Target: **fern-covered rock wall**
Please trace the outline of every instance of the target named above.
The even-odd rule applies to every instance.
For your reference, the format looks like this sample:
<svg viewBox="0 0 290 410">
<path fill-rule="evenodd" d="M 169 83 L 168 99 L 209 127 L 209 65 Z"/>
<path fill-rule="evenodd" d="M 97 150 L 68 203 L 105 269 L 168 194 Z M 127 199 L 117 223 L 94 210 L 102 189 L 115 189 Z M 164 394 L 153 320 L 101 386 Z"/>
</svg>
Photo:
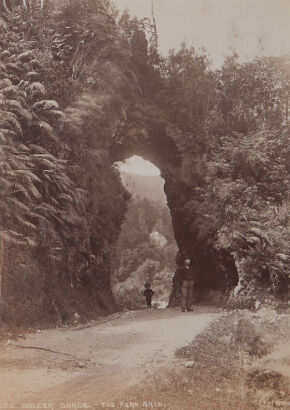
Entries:
<svg viewBox="0 0 290 410">
<path fill-rule="evenodd" d="M 100 2 L 93 11 L 92 18 L 88 18 L 88 27 L 84 28 L 83 24 L 87 8 L 82 8 L 77 12 L 77 4 L 65 6 L 62 12 L 48 9 L 40 11 L 38 7 L 28 11 L 19 8 L 1 18 L 0 110 L 1 164 L 0 222 L 1 230 L 1 320 L 6 322 L 12 319 L 18 323 L 28 323 L 42 320 L 67 320 L 76 312 L 88 315 L 113 311 L 114 305 L 110 284 L 110 266 L 113 259 L 114 249 L 129 196 L 123 187 L 118 174 L 111 166 L 108 154 L 108 147 L 111 136 L 122 113 L 121 95 L 124 89 L 122 67 L 126 55 L 121 57 L 120 67 L 112 62 L 107 63 L 106 53 L 117 49 L 119 38 L 107 9 Z M 91 47 L 96 54 L 90 55 Z"/>
</svg>

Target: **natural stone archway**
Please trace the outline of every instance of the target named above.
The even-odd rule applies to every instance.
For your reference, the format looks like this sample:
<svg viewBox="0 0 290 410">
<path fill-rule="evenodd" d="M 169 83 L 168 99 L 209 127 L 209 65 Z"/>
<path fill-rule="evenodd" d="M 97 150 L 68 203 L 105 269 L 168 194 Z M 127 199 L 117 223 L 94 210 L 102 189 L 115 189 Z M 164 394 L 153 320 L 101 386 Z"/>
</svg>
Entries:
<svg viewBox="0 0 290 410">
<path fill-rule="evenodd" d="M 142 125 L 142 131 L 135 129 L 136 133 L 132 139 L 132 131 L 128 122 L 123 128 L 127 134 L 119 141 L 114 141 L 109 148 L 111 163 L 121 161 L 133 155 L 138 155 L 149 161 L 159 168 L 165 181 L 164 189 L 167 199 L 168 206 L 170 211 L 175 238 L 178 246 L 177 265 L 181 262 L 184 257 L 190 257 L 196 278 L 195 285 L 198 297 L 203 297 L 209 290 L 217 290 L 227 294 L 238 284 L 238 276 L 232 256 L 210 248 L 192 231 L 187 208 L 192 199 L 192 193 L 195 188 L 198 193 L 198 183 L 193 187 L 188 179 L 186 166 L 188 153 L 182 151 L 172 136 L 170 129 L 165 122 L 150 121 Z M 174 306 L 178 301 L 180 285 L 175 277 L 173 281 L 173 288 L 169 304 Z"/>
</svg>

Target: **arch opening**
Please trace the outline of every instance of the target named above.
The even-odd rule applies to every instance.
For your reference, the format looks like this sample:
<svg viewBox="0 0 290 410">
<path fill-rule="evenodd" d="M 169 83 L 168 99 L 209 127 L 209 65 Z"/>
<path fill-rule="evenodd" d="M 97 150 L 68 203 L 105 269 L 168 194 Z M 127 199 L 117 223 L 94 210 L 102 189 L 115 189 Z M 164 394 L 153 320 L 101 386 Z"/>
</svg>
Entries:
<svg viewBox="0 0 290 410">
<path fill-rule="evenodd" d="M 190 258 L 195 277 L 194 298 L 197 301 L 220 298 L 220 296 L 226 300 L 233 289 L 237 286 L 239 278 L 233 257 L 229 252 L 222 252 L 213 246 L 214 238 L 210 236 L 210 231 L 206 231 L 206 236 L 200 229 L 200 220 L 198 208 L 201 201 L 200 196 L 205 187 L 206 161 L 202 151 L 197 146 L 190 151 L 186 151 L 179 134 L 166 125 L 166 121 L 156 121 L 148 117 L 140 129 L 134 124 L 130 129 L 130 123 L 119 132 L 120 138 L 114 140 L 109 147 L 109 153 L 111 164 L 122 161 L 123 162 L 137 155 L 149 162 L 159 169 L 164 182 L 164 189 L 166 200 L 170 213 L 173 230 L 178 249 L 175 266 L 179 267 L 182 260 Z M 180 304 L 181 292 L 181 284 L 176 271 L 173 280 L 172 289 L 169 301 L 169 306 L 175 306 Z"/>
<path fill-rule="evenodd" d="M 199 191 L 199 182 L 196 170 L 200 165 L 196 164 L 189 171 L 189 177 L 184 175 L 184 161 L 176 149 L 175 144 L 165 132 L 162 133 L 162 129 L 152 127 L 148 133 L 152 137 L 144 144 L 139 143 L 125 144 L 112 144 L 110 151 L 111 159 L 114 164 L 121 164 L 125 168 L 136 160 L 136 156 L 152 164 L 150 172 L 155 168 L 163 180 L 164 200 L 168 207 L 171 228 L 173 228 L 176 249 L 175 253 L 176 257 L 171 266 L 175 273 L 170 284 L 171 293 L 169 299 L 169 306 L 179 305 L 181 296 L 180 281 L 176 273 L 176 269 L 184 258 L 188 257 L 191 261 L 195 276 L 194 297 L 195 301 L 222 299 L 227 300 L 232 290 L 238 285 L 238 273 L 232 255 L 217 250 L 205 243 L 195 229 L 196 224 L 194 206 Z M 193 212 L 188 209 L 189 203 L 193 208 Z M 170 151 L 163 148 L 170 146 Z"/>
<path fill-rule="evenodd" d="M 120 235 L 117 243 L 111 278 L 112 291 L 116 302 L 121 308 L 138 309 L 146 307 L 145 297 L 143 296 L 144 284 L 149 282 L 154 293 L 152 300 L 152 306 L 158 308 L 165 308 L 168 304 L 172 288 L 177 250 L 177 246 L 174 236 L 170 212 L 164 190 L 164 180 L 159 169 L 151 162 L 138 155 L 133 155 L 124 160 L 113 164 L 119 171 L 122 183 L 131 196 L 129 201 L 127 211 L 121 229 Z"/>
</svg>

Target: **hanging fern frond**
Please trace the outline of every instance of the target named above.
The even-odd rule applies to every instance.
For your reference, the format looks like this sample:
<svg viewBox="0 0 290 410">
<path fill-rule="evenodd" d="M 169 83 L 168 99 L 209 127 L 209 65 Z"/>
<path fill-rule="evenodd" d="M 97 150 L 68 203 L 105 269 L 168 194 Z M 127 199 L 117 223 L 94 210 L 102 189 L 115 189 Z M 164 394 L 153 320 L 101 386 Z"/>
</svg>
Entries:
<svg viewBox="0 0 290 410">
<path fill-rule="evenodd" d="M 38 111 L 54 110 L 58 110 L 59 109 L 59 105 L 56 101 L 52 100 L 42 100 L 37 102 L 31 107 L 37 112 Z"/>
</svg>

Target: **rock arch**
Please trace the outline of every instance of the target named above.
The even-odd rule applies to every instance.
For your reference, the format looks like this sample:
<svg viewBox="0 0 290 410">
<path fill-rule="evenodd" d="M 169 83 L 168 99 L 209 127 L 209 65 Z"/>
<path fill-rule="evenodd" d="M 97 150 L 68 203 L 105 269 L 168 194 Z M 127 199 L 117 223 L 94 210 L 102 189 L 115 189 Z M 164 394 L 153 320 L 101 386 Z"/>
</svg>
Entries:
<svg viewBox="0 0 290 410">
<path fill-rule="evenodd" d="M 148 119 L 142 125 L 142 130 L 136 131 L 134 137 L 129 133 L 119 140 L 114 140 L 109 147 L 109 156 L 112 163 L 126 159 L 134 155 L 138 155 L 149 161 L 159 168 L 165 181 L 164 189 L 171 216 L 174 234 L 178 246 L 177 265 L 185 256 L 190 257 L 195 271 L 197 296 L 202 298 L 211 290 L 216 290 L 226 294 L 238 284 L 238 275 L 233 258 L 228 254 L 210 248 L 198 238 L 197 234 L 191 229 L 191 225 L 188 219 L 188 204 L 192 199 L 192 190 L 194 189 L 198 192 L 198 184 L 194 187 L 189 180 L 187 167 L 188 152 L 183 152 L 175 138 L 174 130 L 169 129 L 168 123 Z M 178 303 L 180 285 L 175 277 L 173 281 L 173 288 L 170 300 L 170 306 Z M 126 122 L 127 131 L 130 126 Z"/>
</svg>

